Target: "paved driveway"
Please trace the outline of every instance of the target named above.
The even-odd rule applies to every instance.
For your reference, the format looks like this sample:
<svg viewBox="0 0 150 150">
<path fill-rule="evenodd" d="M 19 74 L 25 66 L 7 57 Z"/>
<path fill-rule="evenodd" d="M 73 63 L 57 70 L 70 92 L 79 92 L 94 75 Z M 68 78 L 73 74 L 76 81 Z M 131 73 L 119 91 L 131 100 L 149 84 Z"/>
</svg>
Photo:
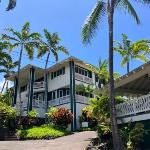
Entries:
<svg viewBox="0 0 150 150">
<path fill-rule="evenodd" d="M 0 150 L 84 150 L 84 149 L 88 143 L 89 143 L 91 138 L 95 138 L 96 137 L 96 133 L 93 131 L 86 131 L 84 132 L 75 133 L 73 134 L 68 136 L 62 137 L 52 140 L 45 140 L 21 141 L 0 141 Z"/>
</svg>

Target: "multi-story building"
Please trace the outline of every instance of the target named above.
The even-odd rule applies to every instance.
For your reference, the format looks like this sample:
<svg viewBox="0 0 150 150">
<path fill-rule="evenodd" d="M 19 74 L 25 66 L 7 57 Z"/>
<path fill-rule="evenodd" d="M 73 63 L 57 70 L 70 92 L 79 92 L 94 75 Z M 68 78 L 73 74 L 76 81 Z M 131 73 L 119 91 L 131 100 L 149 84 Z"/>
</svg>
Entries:
<svg viewBox="0 0 150 150">
<path fill-rule="evenodd" d="M 69 58 L 58 63 L 47 69 L 48 87 L 48 106 L 63 107 L 70 109 L 70 110 L 73 114 L 73 121 L 71 126 L 72 130 L 74 130 L 80 127 L 79 121 L 79 117 L 81 114 L 81 109 L 88 105 L 87 104 L 89 97 L 93 97 L 93 95 L 90 95 L 83 92 L 78 92 L 76 89 L 76 85 L 82 84 L 85 86 L 91 85 L 96 86 L 98 86 L 98 80 L 96 75 L 88 69 L 87 64 L 80 60 L 74 57 L 69 57 Z M 39 114 L 38 118 L 43 118 L 45 117 L 46 107 L 46 102 L 44 98 L 45 89 L 44 82 L 44 69 L 35 66 L 29 65 L 27 65 L 27 66 L 21 69 L 20 76 L 21 95 L 22 107 L 22 115 L 26 115 L 28 110 L 29 111 L 35 109 L 37 110 Z M 14 81 L 14 107 L 18 108 L 19 101 L 18 98 L 17 88 L 18 84 L 17 77 L 17 72 L 16 74 L 10 77 L 9 79 Z"/>
</svg>

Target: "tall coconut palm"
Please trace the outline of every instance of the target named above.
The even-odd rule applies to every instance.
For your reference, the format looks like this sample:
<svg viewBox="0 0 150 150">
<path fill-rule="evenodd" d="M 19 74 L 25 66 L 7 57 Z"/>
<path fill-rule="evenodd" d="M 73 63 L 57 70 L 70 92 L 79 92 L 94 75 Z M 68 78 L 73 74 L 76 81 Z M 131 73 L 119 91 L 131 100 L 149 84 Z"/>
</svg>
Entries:
<svg viewBox="0 0 150 150">
<path fill-rule="evenodd" d="M 51 52 L 52 54 L 55 58 L 56 61 L 58 61 L 58 52 L 62 52 L 66 54 L 69 54 L 68 50 L 64 47 L 60 45 L 60 43 L 61 39 L 59 37 L 57 33 L 55 33 L 51 34 L 47 29 L 44 29 L 44 34 L 46 41 L 42 41 L 41 49 L 39 49 L 38 54 L 38 58 L 45 56 L 43 55 L 48 55 L 46 56 L 47 58 L 46 57 L 45 67 L 44 76 L 45 90 L 45 94 L 44 98 L 46 102 L 46 112 L 48 108 L 48 97 L 47 99 L 48 92 L 48 88 L 47 73 L 47 69 L 50 56 Z"/>
<path fill-rule="evenodd" d="M 127 64 L 127 73 L 129 73 L 130 69 L 130 67 L 129 62 L 133 59 L 137 59 L 147 63 L 148 59 L 146 56 L 147 52 L 148 54 L 150 50 L 149 46 L 150 42 L 149 40 L 139 40 L 135 42 L 132 42 L 132 41 L 128 39 L 127 35 L 123 34 L 122 35 L 122 43 L 118 42 L 115 41 L 116 45 L 117 46 L 113 49 L 116 51 L 122 56 L 121 66 L 125 66 L 123 65 Z"/>
<path fill-rule="evenodd" d="M 114 13 L 115 9 L 119 7 L 122 9 L 126 10 L 135 20 L 138 25 L 140 22 L 139 18 L 134 8 L 130 2 L 129 0 L 108 0 L 106 1 L 102 0 L 98 0 L 94 8 L 90 14 L 87 18 L 84 24 L 82 31 L 82 37 L 83 43 L 90 43 L 92 38 L 95 36 L 96 30 L 98 27 L 98 22 L 99 24 L 106 15 L 107 15 L 107 19 L 109 28 L 109 94 L 110 104 L 111 124 L 113 140 L 114 149 L 117 150 L 122 150 L 123 148 L 123 144 L 122 144 L 117 125 L 116 114 L 115 104 L 114 93 L 114 87 L 113 68 L 113 29 Z M 150 1 L 146 0 L 140 1 L 134 0 L 137 2 L 143 2 L 149 4 L 150 2 Z"/>
<path fill-rule="evenodd" d="M 18 98 L 20 105 L 20 116 L 21 114 L 21 101 L 20 84 L 20 71 L 22 59 L 23 50 L 24 51 L 26 52 L 28 57 L 30 58 L 28 59 L 33 59 L 34 49 L 34 48 L 38 48 L 39 47 L 40 39 L 40 34 L 35 32 L 31 33 L 30 30 L 30 23 L 28 22 L 26 22 L 22 28 L 21 31 L 15 31 L 15 30 L 11 28 L 10 28 L 6 30 L 10 33 L 8 34 L 2 34 L 2 40 L 9 41 L 12 43 L 11 46 L 11 51 L 15 48 L 17 47 L 21 49 L 19 51 L 20 55 L 19 53 L 18 70 L 18 87 L 17 92 L 19 96 Z"/>
</svg>

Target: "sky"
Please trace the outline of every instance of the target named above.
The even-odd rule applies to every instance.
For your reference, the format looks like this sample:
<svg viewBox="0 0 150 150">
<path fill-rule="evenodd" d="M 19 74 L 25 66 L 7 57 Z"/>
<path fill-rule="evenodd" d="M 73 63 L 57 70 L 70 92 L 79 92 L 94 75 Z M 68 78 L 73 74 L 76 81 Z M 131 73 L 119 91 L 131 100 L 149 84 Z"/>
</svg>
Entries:
<svg viewBox="0 0 150 150">
<path fill-rule="evenodd" d="M 5 28 L 12 27 L 19 31 L 25 22 L 29 21 L 31 25 L 31 31 L 36 32 L 43 34 L 43 30 L 44 28 L 48 29 L 51 33 L 57 32 L 62 40 L 61 43 L 64 46 L 69 50 L 70 56 L 74 56 L 88 63 L 95 65 L 97 65 L 99 58 L 104 59 L 108 59 L 108 28 L 107 21 L 104 20 L 99 26 L 98 31 L 95 37 L 90 45 L 82 45 L 81 34 L 82 26 L 86 18 L 98 0 L 35 0 L 18 0 L 16 8 L 12 11 L 5 11 L 8 1 L 2 0 L 0 7 L 0 34 L 3 33 Z M 141 24 L 137 25 L 132 17 L 126 13 L 120 10 L 115 10 L 114 27 L 114 40 L 121 41 L 121 34 L 124 33 L 128 35 L 129 39 L 135 41 L 141 39 L 150 39 L 150 29 L 149 31 L 150 23 L 149 19 L 150 17 L 150 6 L 145 6 L 141 4 L 133 3 L 133 7 L 134 6 L 141 20 Z M 22 67 L 30 63 L 37 66 L 44 67 L 45 61 L 45 57 L 39 60 L 36 57 L 36 51 L 35 53 L 35 60 L 31 61 L 27 59 L 26 55 L 23 55 L 22 63 Z M 118 72 L 122 75 L 126 73 L 126 67 L 122 68 L 120 64 L 121 58 L 118 54 L 114 54 L 114 70 Z M 140 61 L 131 61 L 131 70 L 137 67 L 142 64 Z M 14 60 L 18 60 L 19 47 L 12 52 L 12 56 Z M 56 63 L 52 55 L 50 58 L 49 66 L 50 66 Z M 59 54 L 59 61 L 69 57 L 63 54 Z M 0 82 L 2 83 L 4 78 L 0 74 Z"/>
</svg>

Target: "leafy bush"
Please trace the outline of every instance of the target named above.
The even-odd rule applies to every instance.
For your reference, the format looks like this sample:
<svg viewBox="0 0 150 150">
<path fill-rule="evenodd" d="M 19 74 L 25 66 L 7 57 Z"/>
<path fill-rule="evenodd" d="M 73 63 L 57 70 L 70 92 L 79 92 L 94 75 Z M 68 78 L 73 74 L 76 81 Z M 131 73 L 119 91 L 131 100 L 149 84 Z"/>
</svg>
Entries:
<svg viewBox="0 0 150 150">
<path fill-rule="evenodd" d="M 19 139 L 47 139 L 59 137 L 69 134 L 67 133 L 70 133 L 64 130 L 61 130 L 52 126 L 44 125 L 46 126 L 34 127 L 24 130 L 18 130 L 16 134 Z"/>
<path fill-rule="evenodd" d="M 88 126 L 89 128 L 93 128 L 96 127 L 97 123 L 97 121 L 95 117 L 93 115 L 91 110 L 92 110 L 90 106 L 86 107 L 82 109 L 82 113 L 80 117 L 79 118 L 80 124 L 83 122 L 88 122 Z"/>
<path fill-rule="evenodd" d="M 54 110 L 54 107 L 53 109 L 54 111 L 52 111 L 48 113 L 49 115 L 48 116 L 55 125 L 61 128 L 66 129 L 69 123 L 70 124 L 72 122 L 73 116 L 71 112 L 70 113 L 69 109 L 63 108 L 59 108 L 55 110 Z"/>
<path fill-rule="evenodd" d="M 137 122 L 139 123 L 137 123 L 133 126 L 132 127 L 130 122 L 127 126 L 126 126 L 121 129 L 121 132 L 123 139 L 124 142 L 126 147 L 128 148 L 126 149 L 132 150 L 136 148 L 140 147 L 140 145 L 143 141 L 144 137 L 144 135 L 146 132 L 144 129 L 144 124 Z"/>
<path fill-rule="evenodd" d="M 38 121 L 37 115 L 39 114 L 37 112 L 34 108 L 32 111 L 28 112 L 28 115 L 21 118 L 19 124 L 20 125 L 24 128 L 22 129 L 27 129 L 27 128 L 37 125 Z"/>
</svg>

